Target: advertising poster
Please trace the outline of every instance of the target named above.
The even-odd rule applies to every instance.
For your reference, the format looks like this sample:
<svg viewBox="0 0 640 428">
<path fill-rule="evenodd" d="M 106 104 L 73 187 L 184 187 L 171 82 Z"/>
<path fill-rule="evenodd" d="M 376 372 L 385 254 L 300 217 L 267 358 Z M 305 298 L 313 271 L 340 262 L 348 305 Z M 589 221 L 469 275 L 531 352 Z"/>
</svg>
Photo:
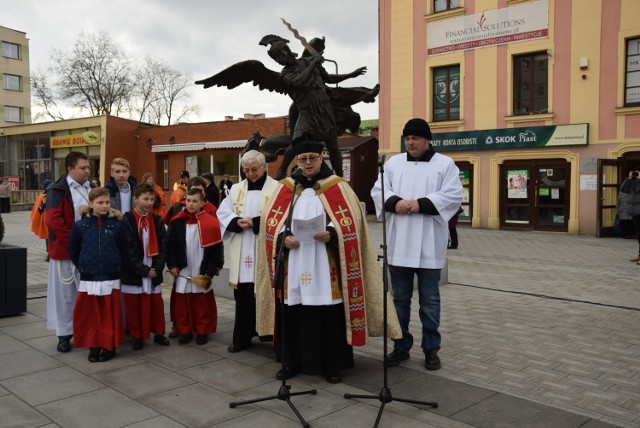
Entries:
<svg viewBox="0 0 640 428">
<path fill-rule="evenodd" d="M 508 191 L 508 195 L 507 195 L 509 199 L 527 199 L 527 186 L 529 170 L 507 170 Z"/>
</svg>

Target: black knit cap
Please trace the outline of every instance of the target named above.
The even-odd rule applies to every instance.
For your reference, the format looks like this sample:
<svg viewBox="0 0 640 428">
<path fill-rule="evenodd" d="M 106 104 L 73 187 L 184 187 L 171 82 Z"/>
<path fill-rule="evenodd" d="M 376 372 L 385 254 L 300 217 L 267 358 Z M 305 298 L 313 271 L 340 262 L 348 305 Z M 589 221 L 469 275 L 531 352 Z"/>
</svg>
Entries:
<svg viewBox="0 0 640 428">
<path fill-rule="evenodd" d="M 180 177 L 183 178 L 189 178 L 190 176 L 189 172 L 186 170 L 182 170 L 184 171 L 180 172 Z"/>
<path fill-rule="evenodd" d="M 310 135 L 305 133 L 305 134 L 297 138 L 292 141 L 292 150 L 294 155 L 298 155 L 304 153 L 316 153 L 321 154 L 324 148 L 324 143 L 318 140 Z"/>
<path fill-rule="evenodd" d="M 428 124 L 425 120 L 419 118 L 415 118 L 408 121 L 405 125 L 402 136 L 405 137 L 411 135 L 422 137 L 431 141 L 432 135 L 430 128 Z"/>
</svg>

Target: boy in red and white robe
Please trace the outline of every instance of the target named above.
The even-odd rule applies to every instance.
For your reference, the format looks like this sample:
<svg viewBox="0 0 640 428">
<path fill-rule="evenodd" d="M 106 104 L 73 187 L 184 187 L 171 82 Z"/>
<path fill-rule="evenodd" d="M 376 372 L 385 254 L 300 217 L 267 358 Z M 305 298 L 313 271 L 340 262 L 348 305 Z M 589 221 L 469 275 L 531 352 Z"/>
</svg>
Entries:
<svg viewBox="0 0 640 428">
<path fill-rule="evenodd" d="M 133 209 L 124 215 L 123 222 L 127 246 L 123 255 L 122 268 L 122 283 L 121 290 L 124 297 L 127 323 L 129 333 L 134 340 L 133 349 L 138 350 L 142 348 L 145 341 L 153 331 L 155 343 L 165 346 L 171 344 L 165 336 L 165 326 L 164 305 L 161 293 L 162 273 L 166 259 L 166 235 L 165 226 L 160 216 L 153 214 L 152 210 L 156 195 L 153 187 L 148 184 L 139 184 L 133 188 Z"/>
<path fill-rule="evenodd" d="M 208 343 L 208 334 L 215 332 L 217 327 L 217 311 L 214 293 L 211 287 L 205 288 L 192 281 L 193 277 L 204 276 L 210 279 L 218 273 L 224 262 L 223 247 L 218 219 L 204 210 L 205 199 L 201 189 L 193 188 L 187 192 L 185 209 L 172 218 L 168 232 L 168 252 L 167 265 L 175 279 L 175 292 L 173 298 L 174 321 L 179 334 L 179 344 L 189 343 L 195 334 L 197 344 L 202 345 Z"/>
</svg>

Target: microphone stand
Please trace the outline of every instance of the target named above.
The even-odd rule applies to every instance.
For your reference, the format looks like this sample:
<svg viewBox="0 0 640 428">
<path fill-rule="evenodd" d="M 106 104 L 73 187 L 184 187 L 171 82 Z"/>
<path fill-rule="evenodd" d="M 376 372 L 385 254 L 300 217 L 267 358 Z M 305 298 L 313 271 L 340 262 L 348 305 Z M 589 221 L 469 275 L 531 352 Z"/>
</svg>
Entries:
<svg viewBox="0 0 640 428">
<path fill-rule="evenodd" d="M 385 200 L 384 187 L 384 153 L 381 153 L 378 158 L 378 163 L 380 174 L 381 185 L 382 213 L 382 229 L 383 243 L 380 247 L 382 248 L 382 256 L 378 256 L 378 260 L 383 259 L 382 275 L 383 279 L 383 351 L 383 385 L 378 395 L 363 395 L 344 393 L 344 399 L 358 398 L 361 399 L 378 399 L 381 404 L 376 420 L 374 424 L 374 428 L 378 427 L 383 412 L 386 404 L 395 401 L 406 403 L 430 406 L 430 407 L 435 408 L 439 407 L 437 402 L 428 402 L 395 397 L 394 398 L 388 385 L 387 348 L 388 321 L 387 300 L 388 291 L 387 254 L 386 215 L 384 207 Z"/>
<path fill-rule="evenodd" d="M 272 287 L 280 292 L 279 301 L 279 321 L 281 361 L 282 372 L 286 368 L 285 323 L 284 279 L 285 238 L 291 230 L 291 225 L 293 214 L 294 201 L 298 184 L 299 174 L 294 177 L 294 185 L 287 218 L 285 222 L 285 232 L 279 246 L 278 252 L 275 258 L 276 262 Z M 281 385 L 276 395 L 237 402 L 232 402 L 229 404 L 230 408 L 234 408 L 240 405 L 249 404 L 276 399 L 288 402 L 287 403 L 305 428 L 310 426 L 303 417 L 291 401 L 289 397 L 308 394 L 315 395 L 318 391 L 315 389 L 304 391 L 291 393 L 291 386 L 287 384 L 285 376 L 282 376 L 282 380 Z"/>
</svg>

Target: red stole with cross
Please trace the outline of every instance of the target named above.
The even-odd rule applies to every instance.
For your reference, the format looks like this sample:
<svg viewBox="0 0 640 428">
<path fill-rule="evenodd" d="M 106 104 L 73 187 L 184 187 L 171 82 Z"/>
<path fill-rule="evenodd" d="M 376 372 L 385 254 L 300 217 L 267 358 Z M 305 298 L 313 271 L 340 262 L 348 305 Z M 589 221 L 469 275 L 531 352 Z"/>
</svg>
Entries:
<svg viewBox="0 0 640 428">
<path fill-rule="evenodd" d="M 316 190 L 316 194 L 320 199 L 336 230 L 339 239 L 340 265 L 343 295 L 343 301 L 348 312 L 347 323 L 351 330 L 351 345 L 356 346 L 362 346 L 366 344 L 366 331 L 365 300 L 363 282 L 363 268 L 359 236 L 359 228 L 361 224 L 356 218 L 352 209 L 346 199 L 339 184 L 345 180 L 338 177 L 332 177 L 322 181 L 320 188 Z M 269 262 L 269 273 L 272 281 L 276 264 L 274 257 L 277 250 L 275 243 L 287 217 L 293 189 L 293 180 L 286 179 L 272 202 L 268 212 L 266 212 L 265 229 L 266 255 Z"/>
<path fill-rule="evenodd" d="M 171 219 L 171 223 L 180 218 L 185 218 L 187 224 L 197 224 L 198 226 L 201 247 L 206 248 L 221 242 L 222 240 L 219 222 L 217 218 L 209 213 L 204 209 L 194 214 L 189 213 L 185 208 Z"/>
</svg>

